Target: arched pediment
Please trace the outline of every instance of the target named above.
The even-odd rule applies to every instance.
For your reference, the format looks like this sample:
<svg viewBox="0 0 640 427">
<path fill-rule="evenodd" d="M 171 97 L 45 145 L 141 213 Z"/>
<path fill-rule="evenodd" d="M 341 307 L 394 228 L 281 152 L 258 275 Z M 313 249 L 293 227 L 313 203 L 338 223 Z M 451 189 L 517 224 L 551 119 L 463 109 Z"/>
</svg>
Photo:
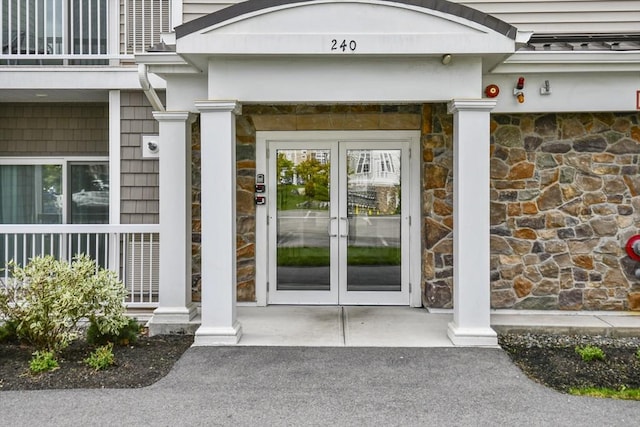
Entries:
<svg viewBox="0 0 640 427">
<path fill-rule="evenodd" d="M 183 54 L 232 55 L 262 55 L 266 54 L 293 55 L 342 54 L 363 55 L 402 55 L 469 54 L 476 55 L 513 53 L 518 32 L 516 28 L 491 16 L 462 5 L 440 0 L 248 0 L 176 27 L 177 52 Z"/>
</svg>

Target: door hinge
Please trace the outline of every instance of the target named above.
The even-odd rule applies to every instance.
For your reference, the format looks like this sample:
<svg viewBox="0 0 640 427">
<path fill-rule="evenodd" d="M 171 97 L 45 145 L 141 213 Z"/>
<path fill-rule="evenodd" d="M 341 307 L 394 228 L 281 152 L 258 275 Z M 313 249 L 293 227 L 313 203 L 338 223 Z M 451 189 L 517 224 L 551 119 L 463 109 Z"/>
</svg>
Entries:
<svg viewBox="0 0 640 427">
<path fill-rule="evenodd" d="M 267 291 L 271 290 L 270 289 L 270 282 L 267 282 L 266 285 Z"/>
<path fill-rule="evenodd" d="M 412 291 L 412 284 L 411 283 L 407 284 L 409 285 L 409 293 L 413 292 Z"/>
<path fill-rule="evenodd" d="M 410 160 L 412 156 L 412 150 L 413 149 L 409 148 L 409 156 Z"/>
<path fill-rule="evenodd" d="M 266 150 L 266 157 L 269 158 L 270 158 L 270 150 L 268 147 Z"/>
<path fill-rule="evenodd" d="M 270 225 L 270 217 L 268 214 L 266 217 L 266 221 L 267 225 Z"/>
<path fill-rule="evenodd" d="M 412 218 L 410 215 L 408 218 L 409 227 L 411 227 L 412 223 Z"/>
</svg>

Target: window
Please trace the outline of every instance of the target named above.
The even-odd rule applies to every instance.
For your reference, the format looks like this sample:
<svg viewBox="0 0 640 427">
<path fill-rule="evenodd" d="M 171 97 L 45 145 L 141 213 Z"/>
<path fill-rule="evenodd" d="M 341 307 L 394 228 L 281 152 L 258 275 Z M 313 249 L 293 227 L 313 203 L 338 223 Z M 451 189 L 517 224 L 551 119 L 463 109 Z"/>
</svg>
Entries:
<svg viewBox="0 0 640 427">
<path fill-rule="evenodd" d="M 55 159 L 21 160 L 5 159 L 0 161 L 0 224 L 60 224 L 64 223 L 81 224 L 103 224 L 109 222 L 109 184 L 108 161 L 62 160 Z"/>
</svg>

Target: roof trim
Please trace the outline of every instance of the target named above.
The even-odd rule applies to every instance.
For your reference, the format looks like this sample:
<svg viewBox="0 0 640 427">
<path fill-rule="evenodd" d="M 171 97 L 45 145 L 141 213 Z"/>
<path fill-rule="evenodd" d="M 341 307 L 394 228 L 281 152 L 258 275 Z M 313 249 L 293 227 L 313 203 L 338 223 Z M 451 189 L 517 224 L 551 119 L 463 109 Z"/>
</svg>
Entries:
<svg viewBox="0 0 640 427">
<path fill-rule="evenodd" d="M 305 3 L 325 3 L 325 1 L 311 0 L 248 0 L 233 5 L 175 27 L 176 37 L 180 38 L 231 19 L 250 13 L 275 7 Z M 484 26 L 498 33 L 515 40 L 518 30 L 513 26 L 492 16 L 460 4 L 442 0 L 382 0 L 386 3 L 394 3 L 428 9 L 460 17 Z"/>
</svg>

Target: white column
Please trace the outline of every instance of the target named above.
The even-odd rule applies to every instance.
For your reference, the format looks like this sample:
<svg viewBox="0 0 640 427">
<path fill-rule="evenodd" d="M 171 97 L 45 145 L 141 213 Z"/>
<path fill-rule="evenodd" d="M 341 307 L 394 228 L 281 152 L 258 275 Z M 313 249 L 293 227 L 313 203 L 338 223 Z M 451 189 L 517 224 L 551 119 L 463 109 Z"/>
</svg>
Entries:
<svg viewBox="0 0 640 427">
<path fill-rule="evenodd" d="M 159 124 L 159 212 L 160 236 L 159 283 L 159 307 L 155 310 L 149 325 L 151 334 L 175 332 L 187 330 L 189 321 L 196 315 L 196 308 L 191 299 L 191 136 L 191 125 L 195 116 L 188 112 L 156 112 L 152 113 Z"/>
<path fill-rule="evenodd" d="M 241 112 L 241 105 L 235 101 L 203 101 L 195 103 L 201 114 L 201 231 L 201 281 L 202 285 L 201 324 L 195 335 L 194 346 L 236 344 L 241 337 L 242 329 L 236 317 L 236 157 L 235 116 Z"/>
<path fill-rule="evenodd" d="M 109 93 L 109 196 L 109 224 L 115 225 L 120 224 L 121 204 L 121 175 L 121 101 L 120 90 L 110 90 Z M 118 233 L 110 233 L 109 250 L 109 257 L 108 268 L 113 271 L 118 272 L 120 264 L 119 258 L 120 252 Z"/>
<path fill-rule="evenodd" d="M 448 328 L 448 336 L 455 345 L 472 346 L 482 346 L 497 345 L 497 335 L 490 325 L 490 112 L 495 106 L 496 102 L 492 100 L 480 99 L 476 100 L 452 100 L 448 106 L 449 112 L 454 114 L 453 147 L 454 159 L 454 318 Z"/>
</svg>

